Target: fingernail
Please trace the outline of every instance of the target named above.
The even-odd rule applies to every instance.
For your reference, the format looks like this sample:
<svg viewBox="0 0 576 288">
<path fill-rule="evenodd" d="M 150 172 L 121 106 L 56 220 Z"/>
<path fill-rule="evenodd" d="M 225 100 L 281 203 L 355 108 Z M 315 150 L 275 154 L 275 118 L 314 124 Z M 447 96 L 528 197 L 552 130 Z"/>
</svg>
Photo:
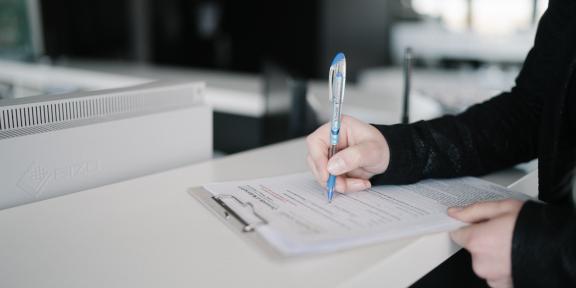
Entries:
<svg viewBox="0 0 576 288">
<path fill-rule="evenodd" d="M 450 213 L 456 213 L 461 211 L 462 210 L 464 209 L 461 207 L 451 207 L 449 208 L 448 208 L 447 212 Z"/>
<path fill-rule="evenodd" d="M 353 190 L 357 191 L 367 189 L 368 187 L 365 181 L 361 180 L 355 180 L 350 182 L 351 190 Z"/>
<path fill-rule="evenodd" d="M 349 186 L 350 184 L 350 190 L 358 191 L 359 190 L 364 190 L 366 185 L 365 183 L 364 185 L 364 181 L 360 180 L 353 180 L 355 181 L 350 181 Z"/>
<path fill-rule="evenodd" d="M 329 162 L 327 168 L 330 174 L 337 175 L 341 174 L 345 168 L 345 164 L 343 160 L 341 158 L 337 157 L 333 157 Z"/>
</svg>

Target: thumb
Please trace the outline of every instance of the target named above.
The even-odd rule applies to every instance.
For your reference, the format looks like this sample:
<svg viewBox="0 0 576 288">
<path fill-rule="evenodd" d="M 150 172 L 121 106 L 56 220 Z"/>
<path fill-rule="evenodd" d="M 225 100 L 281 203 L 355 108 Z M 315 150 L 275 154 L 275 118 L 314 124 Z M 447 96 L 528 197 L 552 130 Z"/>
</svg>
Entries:
<svg viewBox="0 0 576 288">
<path fill-rule="evenodd" d="M 362 143 L 357 145 L 351 146 L 335 154 L 328 162 L 327 168 L 330 174 L 335 175 L 339 175 L 344 174 L 353 170 L 357 168 L 365 166 L 370 158 L 372 148 L 365 143 Z"/>
<path fill-rule="evenodd" d="M 483 221 L 490 219 L 510 211 L 514 209 L 514 207 L 521 204 L 521 202 L 510 200 L 497 200 L 499 201 L 479 202 L 466 207 L 453 207 L 448 210 L 448 214 L 452 217 L 464 222 L 471 223 Z"/>
<path fill-rule="evenodd" d="M 470 226 L 464 227 L 454 231 L 450 232 L 450 236 L 453 241 L 459 245 L 463 247 L 467 248 L 469 241 L 471 233 L 472 235 L 472 230 L 477 228 L 474 225 Z"/>
</svg>

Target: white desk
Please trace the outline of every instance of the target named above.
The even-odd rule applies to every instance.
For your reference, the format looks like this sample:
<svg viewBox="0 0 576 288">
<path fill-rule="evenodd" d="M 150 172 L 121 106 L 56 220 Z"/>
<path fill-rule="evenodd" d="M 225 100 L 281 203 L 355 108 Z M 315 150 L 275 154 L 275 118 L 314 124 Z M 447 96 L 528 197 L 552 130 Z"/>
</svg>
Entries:
<svg viewBox="0 0 576 288">
<path fill-rule="evenodd" d="M 435 61 L 443 59 L 466 59 L 477 60 L 490 63 L 523 63 L 527 53 L 533 45 L 537 27 L 535 26 L 506 35 L 483 35 L 476 32 L 472 33 L 467 31 L 459 32 L 449 30 L 440 23 L 434 21 L 412 22 L 398 23 L 391 28 L 391 52 L 393 60 L 397 63 L 401 63 L 405 47 L 414 47 L 417 57 L 429 61 Z"/>
<path fill-rule="evenodd" d="M 413 69 L 412 86 L 413 95 L 429 101 L 436 101 L 436 105 L 440 104 L 449 111 L 462 111 L 475 103 L 480 103 L 505 91 L 509 91 L 515 84 L 515 79 L 519 72 L 517 67 L 508 68 L 506 71 L 494 66 L 474 70 L 470 69 L 453 70 L 433 69 L 421 69 L 417 68 Z M 402 69 L 398 67 L 375 67 L 363 71 L 358 77 L 357 87 L 366 91 L 385 91 L 385 95 L 399 95 L 395 108 L 399 112 L 401 105 L 402 86 L 397 84 L 403 82 Z M 425 106 L 419 109 L 435 107 L 424 102 Z M 411 106 L 412 110 L 417 110 L 419 106 Z M 425 116 L 422 112 L 414 116 Z"/>
<path fill-rule="evenodd" d="M 387 243 L 336 254 L 276 263 L 224 225 L 209 211 L 185 192 L 187 187 L 201 185 L 207 182 L 269 176 L 306 170 L 304 141 L 300 139 L 179 169 L 10 209 L 0 211 L 0 287 L 99 287 L 347 287 L 402 287 L 414 282 L 455 252 L 457 248 L 445 233 Z M 512 179 L 505 177 L 502 181 L 510 183 Z"/>
<path fill-rule="evenodd" d="M 346 89 L 344 113 L 369 123 L 384 124 L 395 124 L 400 123 L 403 97 L 402 86 L 401 70 L 394 69 L 385 79 L 378 79 L 387 85 L 380 85 L 374 88 L 369 86 L 351 85 L 346 85 Z M 443 113 L 441 105 L 433 99 L 421 96 L 424 95 L 418 91 L 414 91 L 411 95 L 410 100 L 410 119 L 412 123 L 421 120 L 428 120 L 441 116 Z M 331 107 L 328 101 L 328 85 L 323 81 L 310 81 L 308 85 L 308 100 L 321 122 L 329 122 L 331 115 Z"/>
</svg>

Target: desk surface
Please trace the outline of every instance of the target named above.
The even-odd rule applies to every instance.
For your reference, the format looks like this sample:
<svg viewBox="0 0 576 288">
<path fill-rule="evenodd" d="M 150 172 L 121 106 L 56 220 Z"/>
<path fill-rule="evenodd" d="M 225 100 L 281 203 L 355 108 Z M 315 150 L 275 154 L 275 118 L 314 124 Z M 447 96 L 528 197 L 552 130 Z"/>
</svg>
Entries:
<svg viewBox="0 0 576 288">
<path fill-rule="evenodd" d="M 198 202 L 186 193 L 186 187 L 202 185 L 208 182 L 270 176 L 307 170 L 305 159 L 306 148 L 303 140 L 300 139 L 174 170 L 6 210 L 0 211 L 0 287 L 226 287 L 250 286 L 255 287 L 404 287 L 415 281 L 455 252 L 457 248 L 444 233 L 392 242 L 339 253 L 280 262 L 267 257 L 258 249 L 224 225 Z M 509 184 L 516 176 L 499 178 L 501 184 Z"/>
</svg>

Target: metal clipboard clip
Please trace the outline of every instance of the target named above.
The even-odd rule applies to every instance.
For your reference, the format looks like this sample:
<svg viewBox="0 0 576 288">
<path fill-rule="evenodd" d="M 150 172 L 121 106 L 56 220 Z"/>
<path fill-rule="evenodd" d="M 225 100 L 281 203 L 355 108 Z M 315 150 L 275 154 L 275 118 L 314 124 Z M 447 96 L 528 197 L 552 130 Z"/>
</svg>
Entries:
<svg viewBox="0 0 576 288">
<path fill-rule="evenodd" d="M 238 198 L 232 195 L 227 194 L 215 195 L 202 187 L 190 187 L 187 192 L 191 196 L 197 200 L 218 218 L 223 223 L 236 233 L 240 235 L 260 251 L 265 252 L 265 256 L 269 256 L 273 259 L 284 259 L 285 255 L 281 253 L 265 239 L 262 236 L 256 228 L 269 224 L 265 217 L 258 213 L 252 203 L 242 201 Z M 241 208 L 243 213 L 238 213 Z"/>
<path fill-rule="evenodd" d="M 268 224 L 268 221 L 261 215 L 256 211 L 252 203 L 248 202 L 244 202 L 240 200 L 236 197 L 232 195 L 227 195 L 224 194 L 220 195 L 210 197 L 217 203 L 217 204 L 223 208 L 224 219 L 228 221 L 233 218 L 239 222 L 242 226 L 242 232 L 252 232 L 258 227 Z M 230 205 L 226 204 L 225 199 L 230 199 L 241 206 L 243 208 L 249 208 L 251 212 L 259 221 L 254 223 L 250 223 L 240 216 Z"/>
</svg>

